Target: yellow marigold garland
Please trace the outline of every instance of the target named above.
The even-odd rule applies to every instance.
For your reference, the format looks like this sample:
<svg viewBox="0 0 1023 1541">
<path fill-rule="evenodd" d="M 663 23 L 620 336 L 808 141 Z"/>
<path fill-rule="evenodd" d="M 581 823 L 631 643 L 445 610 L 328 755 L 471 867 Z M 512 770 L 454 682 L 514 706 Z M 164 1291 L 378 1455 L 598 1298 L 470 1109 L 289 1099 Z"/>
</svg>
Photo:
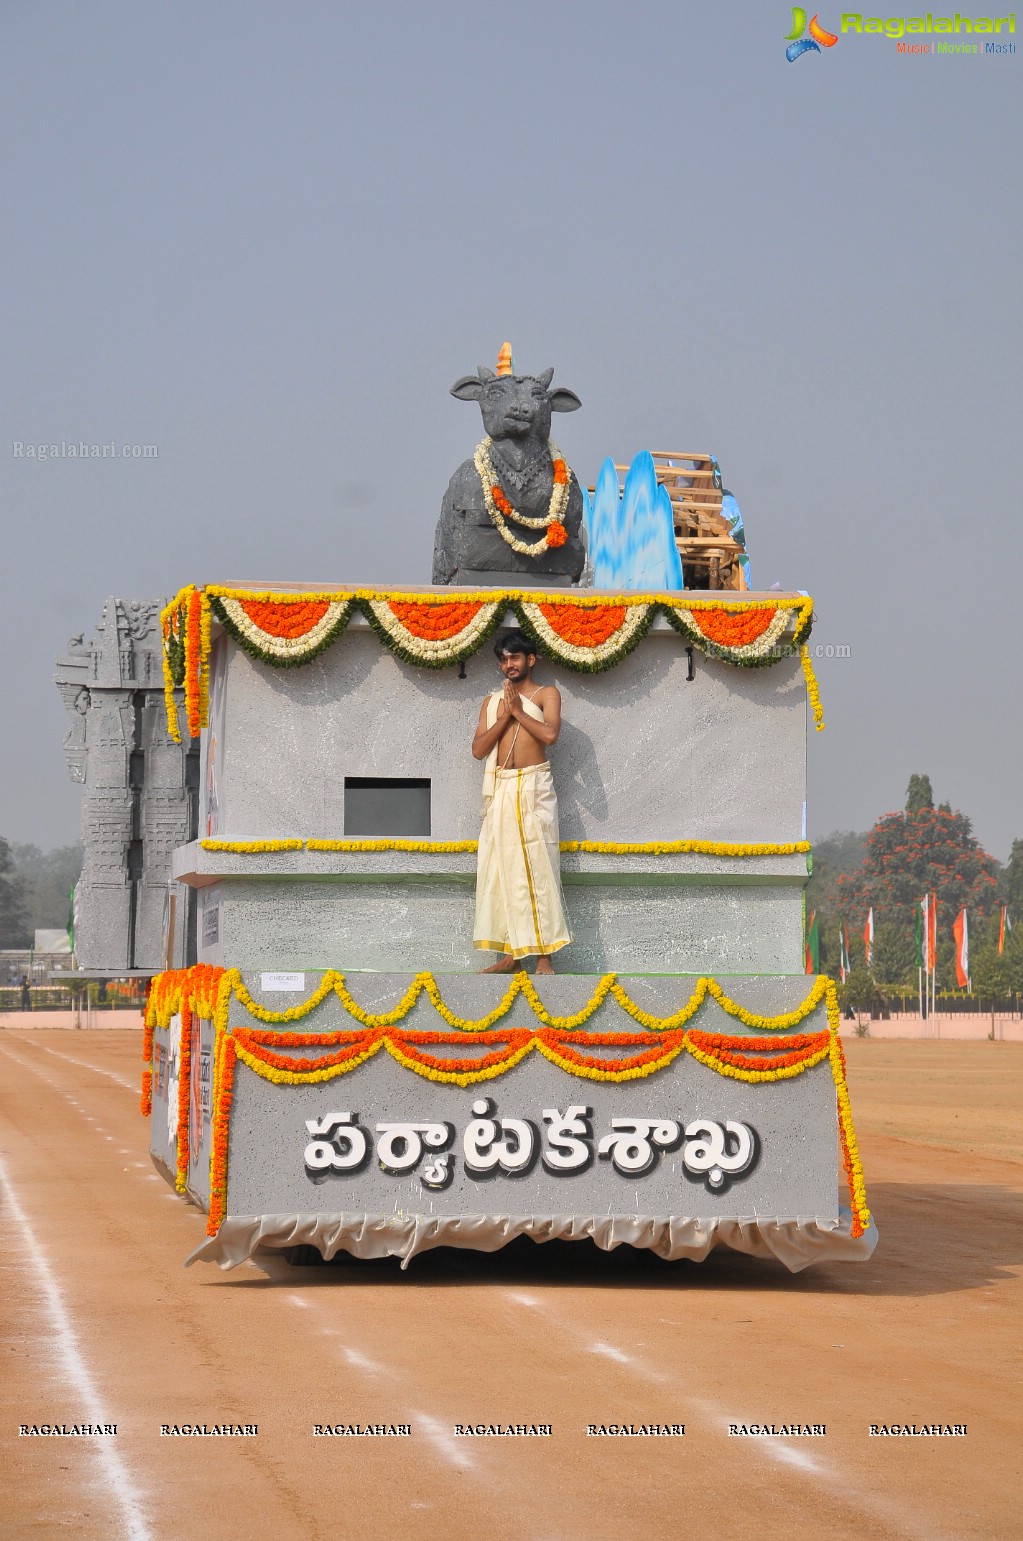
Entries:
<svg viewBox="0 0 1023 1541">
<path fill-rule="evenodd" d="M 305 849 L 310 851 L 361 854 L 393 851 L 426 854 L 476 853 L 478 846 L 477 840 L 444 841 L 394 838 L 364 839 L 307 839 L 296 838 L 241 841 L 204 839 L 199 842 L 203 850 L 235 854 L 255 854 Z M 629 842 L 579 840 L 560 842 L 560 852 L 617 855 L 656 855 L 695 854 L 734 858 L 809 854 L 812 844 L 808 841 L 738 843 L 691 839 L 684 840 Z"/>
<path fill-rule="evenodd" d="M 800 649 L 800 657 L 807 690 L 807 694 L 813 714 L 816 731 L 823 731 L 825 726 L 823 709 L 818 686 L 808 645 L 804 643 Z"/>
<path fill-rule="evenodd" d="M 229 841 L 205 838 L 200 841 L 201 848 L 207 851 L 234 854 L 264 854 L 289 851 L 297 851 L 303 849 L 303 841 L 299 839 L 273 839 L 242 841 Z"/>
<path fill-rule="evenodd" d="M 166 1027 L 175 1013 L 182 1017 L 181 1068 L 179 1081 L 177 1186 L 183 1191 L 188 1163 L 187 1129 L 190 1086 L 191 1020 L 193 1013 L 214 1023 L 214 1048 L 210 1234 L 218 1230 L 226 1200 L 228 1130 L 236 1061 L 240 1060 L 256 1074 L 278 1084 L 328 1081 L 359 1066 L 384 1046 L 398 1064 L 427 1079 L 463 1087 L 500 1076 L 535 1049 L 567 1073 L 591 1080 L 620 1083 L 657 1073 L 684 1051 L 721 1075 L 754 1084 L 791 1079 L 829 1059 L 836 1094 L 840 1135 L 853 1215 L 852 1235 L 861 1235 L 871 1222 L 846 1080 L 844 1055 L 839 1035 L 840 1010 L 834 981 L 821 975 L 797 1008 L 770 1018 L 732 1002 L 718 982 L 706 976 L 697 980 L 689 1000 L 670 1016 L 655 1017 L 634 1003 L 613 974 L 603 976 L 590 1000 L 577 1013 L 560 1018 L 548 1013 L 527 974 L 518 971 L 495 1009 L 476 1021 L 459 1017 L 444 1003 L 432 973 L 418 974 L 395 1007 L 384 1013 L 369 1013 L 353 999 L 342 974 L 329 970 L 306 1001 L 277 1012 L 255 1002 L 238 972 L 199 965 L 191 969 L 168 972 L 154 979 L 146 1012 L 142 1110 L 150 1112 L 152 1033 L 156 1026 Z M 414 1055 L 412 1039 L 387 1032 L 409 1014 L 424 991 L 443 1020 L 457 1032 L 487 1033 L 522 995 L 545 1028 L 554 1033 L 573 1033 L 591 1018 L 609 996 L 646 1031 L 665 1036 L 664 1052 L 607 1069 L 570 1051 L 569 1044 L 536 1031 L 526 1036 L 514 1029 L 506 1053 L 478 1068 L 454 1060 L 452 1070 Z M 290 1024 L 310 1014 L 332 992 L 337 994 L 347 1013 L 374 1035 L 341 1062 L 310 1070 L 269 1064 L 227 1031 L 230 1003 L 233 998 L 259 1021 Z M 743 1053 L 742 1063 L 731 1063 L 706 1047 L 708 1041 L 729 1044 L 718 1035 L 681 1033 L 708 995 L 747 1028 L 777 1032 L 799 1025 L 825 1000 L 828 1019 L 828 1043 L 819 1048 L 812 1038 L 798 1045 L 799 1058 L 788 1054 L 758 1070 Z M 583 1040 L 590 1047 L 609 1047 L 638 1042 L 622 1034 L 595 1034 Z M 432 1034 L 414 1034 L 421 1044 L 437 1041 Z M 733 1052 L 743 1051 L 741 1039 Z"/>
<path fill-rule="evenodd" d="M 721 1075 L 748 1083 L 754 1084 L 793 1078 L 816 1066 L 829 1056 L 830 1048 L 827 1044 L 807 1057 L 795 1063 L 758 1070 L 734 1066 L 722 1061 L 713 1055 L 696 1046 L 687 1035 L 686 1048 L 697 1061 Z"/>
<path fill-rule="evenodd" d="M 738 666 L 757 667 L 788 656 L 804 643 L 814 620 L 810 596 L 766 600 L 681 598 L 679 594 L 595 595 L 588 591 L 547 593 L 516 589 L 458 593 L 458 603 L 481 606 L 481 612 L 454 637 L 426 640 L 404 626 L 398 613 L 404 605 L 419 612 L 442 598 L 429 591 L 410 593 L 373 589 L 318 591 L 250 591 L 210 584 L 200 591 L 204 605 L 251 655 L 276 666 L 295 666 L 311 660 L 342 633 L 355 609 L 361 612 L 385 644 L 399 657 L 421 667 L 443 667 L 464 661 L 481 647 L 498 622 L 500 610 L 510 610 L 565 666 L 590 673 L 614 666 L 636 646 L 659 613 L 673 628 L 708 655 Z M 311 626 L 305 646 L 303 632 L 281 639 L 272 628 L 265 633 L 242 609 L 256 605 L 296 608 L 326 604 L 339 614 L 329 625 Z M 549 618 L 551 606 L 559 611 L 579 609 L 592 615 L 603 608 L 622 612 L 626 617 L 613 636 L 586 646 L 567 640 Z M 769 629 L 748 645 L 714 642 L 712 628 L 699 625 L 699 614 L 750 616 L 770 613 Z M 190 715 L 190 727 L 202 717 L 201 711 Z M 208 636 L 202 648 L 204 662 L 208 653 Z M 789 616 L 795 623 L 789 636 Z"/>
<path fill-rule="evenodd" d="M 310 839 L 298 843 L 310 851 L 331 852 L 370 853 L 393 851 L 427 854 L 475 853 L 479 844 L 476 840 L 444 841 L 392 838 L 374 839 Z"/>
</svg>

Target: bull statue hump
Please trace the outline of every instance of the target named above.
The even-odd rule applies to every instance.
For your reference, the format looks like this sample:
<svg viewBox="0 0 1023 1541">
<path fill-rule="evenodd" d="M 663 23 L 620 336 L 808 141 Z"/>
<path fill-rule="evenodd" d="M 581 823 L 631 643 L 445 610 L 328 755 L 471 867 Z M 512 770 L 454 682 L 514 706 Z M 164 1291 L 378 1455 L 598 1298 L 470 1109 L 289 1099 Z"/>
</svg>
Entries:
<svg viewBox="0 0 1023 1541">
<path fill-rule="evenodd" d="M 574 473 L 551 447 L 551 413 L 575 411 L 582 403 L 572 390 L 551 387 L 553 368 L 537 376 L 511 374 L 510 351 L 505 344 L 506 371 L 495 373 L 484 366 L 455 382 L 450 393 L 461 400 L 479 402 L 486 437 L 452 477 L 444 497 L 436 531 L 433 568 L 434 585 L 546 588 L 579 585 L 586 563 L 582 492 Z"/>
</svg>

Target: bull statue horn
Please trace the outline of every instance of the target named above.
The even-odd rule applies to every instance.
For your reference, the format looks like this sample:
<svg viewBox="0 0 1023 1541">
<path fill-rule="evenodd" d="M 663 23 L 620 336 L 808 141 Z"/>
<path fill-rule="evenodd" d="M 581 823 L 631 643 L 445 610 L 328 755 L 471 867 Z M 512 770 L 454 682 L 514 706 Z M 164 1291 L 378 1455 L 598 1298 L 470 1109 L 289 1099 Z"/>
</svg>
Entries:
<svg viewBox="0 0 1023 1541">
<path fill-rule="evenodd" d="M 550 385 L 554 372 L 554 368 L 552 367 L 545 370 L 538 378 L 540 385 L 546 390 Z"/>
<path fill-rule="evenodd" d="M 510 341 L 505 341 L 498 352 L 496 376 L 513 376 L 513 362 L 512 347 Z"/>
<path fill-rule="evenodd" d="M 477 374 L 480 380 L 485 384 L 495 379 L 496 377 L 493 372 L 487 366 L 481 365 L 477 365 Z"/>
</svg>

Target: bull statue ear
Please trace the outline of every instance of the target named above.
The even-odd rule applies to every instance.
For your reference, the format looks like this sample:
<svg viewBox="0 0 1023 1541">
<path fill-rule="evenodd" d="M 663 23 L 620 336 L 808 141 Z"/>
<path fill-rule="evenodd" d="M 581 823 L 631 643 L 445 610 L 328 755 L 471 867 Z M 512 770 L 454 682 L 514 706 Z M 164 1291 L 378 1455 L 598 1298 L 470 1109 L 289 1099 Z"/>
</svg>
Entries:
<svg viewBox="0 0 1023 1541">
<path fill-rule="evenodd" d="M 546 390 L 550 385 L 554 372 L 554 368 L 552 367 L 547 369 L 540 375 L 537 378 L 542 387 Z"/>
<path fill-rule="evenodd" d="M 560 387 L 548 393 L 552 412 L 570 412 L 579 409 L 582 404 L 580 399 L 575 393 L 568 389 Z"/>
<path fill-rule="evenodd" d="M 486 366 L 482 365 L 477 365 L 477 373 L 480 380 L 484 383 L 489 383 L 497 378 L 496 374 Z"/>
<path fill-rule="evenodd" d="M 484 381 L 474 376 L 465 376 L 456 381 L 450 389 L 450 394 L 464 401 L 480 401 L 484 387 Z"/>
</svg>

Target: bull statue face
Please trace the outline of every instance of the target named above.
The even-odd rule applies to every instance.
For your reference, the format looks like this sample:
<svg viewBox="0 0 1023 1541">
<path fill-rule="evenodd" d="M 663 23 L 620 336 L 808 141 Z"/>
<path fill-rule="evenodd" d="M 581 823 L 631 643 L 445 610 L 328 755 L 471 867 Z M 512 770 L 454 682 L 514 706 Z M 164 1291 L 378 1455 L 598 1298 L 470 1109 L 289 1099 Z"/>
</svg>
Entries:
<svg viewBox="0 0 1023 1541">
<path fill-rule="evenodd" d="M 451 394 L 462 400 L 478 401 L 480 407 L 484 428 L 488 436 L 495 441 L 533 438 L 545 444 L 549 438 L 552 412 L 574 411 L 582 405 L 573 391 L 562 388 L 550 390 L 553 368 L 545 370 L 539 377 L 506 375 L 498 376 L 484 366 L 478 366 L 477 375 L 460 378 L 451 389 Z"/>
</svg>

